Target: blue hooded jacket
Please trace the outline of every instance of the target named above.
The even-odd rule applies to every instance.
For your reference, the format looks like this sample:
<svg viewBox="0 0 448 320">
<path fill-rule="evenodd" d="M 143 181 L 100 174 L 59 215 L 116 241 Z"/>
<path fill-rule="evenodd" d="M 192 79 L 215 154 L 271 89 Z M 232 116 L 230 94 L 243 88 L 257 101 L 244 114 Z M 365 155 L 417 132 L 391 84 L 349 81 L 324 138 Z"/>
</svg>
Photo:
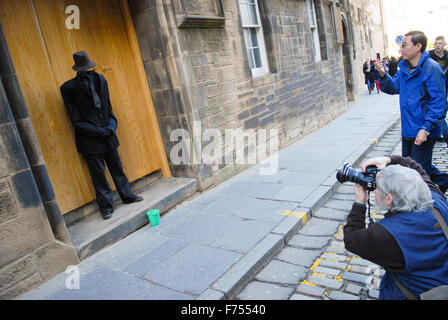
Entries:
<svg viewBox="0 0 448 320">
<path fill-rule="evenodd" d="M 442 132 L 441 125 L 446 115 L 447 106 L 446 89 L 446 79 L 441 67 L 438 63 L 430 58 L 429 53 L 425 51 L 422 55 L 416 68 L 412 72 L 409 64 L 406 60 L 402 60 L 398 65 L 400 69 L 393 78 L 387 74 L 380 79 L 380 83 L 381 91 L 388 94 L 400 94 L 400 102 L 402 133 L 402 137 L 415 138 L 420 130 L 423 129 L 430 132 L 429 138 L 435 138 L 440 137 Z"/>
</svg>

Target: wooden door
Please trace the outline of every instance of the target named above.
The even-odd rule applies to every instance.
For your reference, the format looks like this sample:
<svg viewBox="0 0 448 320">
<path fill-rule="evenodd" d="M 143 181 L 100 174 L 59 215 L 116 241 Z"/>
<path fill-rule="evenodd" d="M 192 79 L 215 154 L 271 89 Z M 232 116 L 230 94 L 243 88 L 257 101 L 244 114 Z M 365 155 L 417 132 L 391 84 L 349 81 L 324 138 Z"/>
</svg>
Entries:
<svg viewBox="0 0 448 320">
<path fill-rule="evenodd" d="M 86 164 L 76 150 L 73 129 L 58 88 L 66 81 L 74 77 L 72 53 L 84 49 L 97 64 L 96 71 L 103 74 L 108 81 L 112 107 L 118 120 L 118 128 L 117 133 L 121 144 L 119 151 L 124 168 L 129 180 L 133 181 L 161 168 L 163 176 L 170 177 L 168 165 L 163 146 L 130 15 L 126 0 L 0 0 L 0 18 L 18 77 L 54 189 L 59 206 L 64 214 L 94 200 L 95 195 Z M 80 10 L 80 29 L 67 30 L 66 23 L 68 16 L 65 12 L 68 5 L 77 5 Z"/>
</svg>

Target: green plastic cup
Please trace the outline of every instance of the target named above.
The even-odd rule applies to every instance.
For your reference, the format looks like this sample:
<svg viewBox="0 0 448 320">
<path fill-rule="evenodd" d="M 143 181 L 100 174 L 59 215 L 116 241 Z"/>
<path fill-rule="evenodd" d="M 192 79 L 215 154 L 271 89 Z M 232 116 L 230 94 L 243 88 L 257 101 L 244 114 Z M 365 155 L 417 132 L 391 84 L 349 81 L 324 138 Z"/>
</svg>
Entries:
<svg viewBox="0 0 448 320">
<path fill-rule="evenodd" d="M 154 209 L 147 212 L 148 218 L 151 226 L 156 226 L 160 224 L 160 210 L 158 209 Z"/>
</svg>

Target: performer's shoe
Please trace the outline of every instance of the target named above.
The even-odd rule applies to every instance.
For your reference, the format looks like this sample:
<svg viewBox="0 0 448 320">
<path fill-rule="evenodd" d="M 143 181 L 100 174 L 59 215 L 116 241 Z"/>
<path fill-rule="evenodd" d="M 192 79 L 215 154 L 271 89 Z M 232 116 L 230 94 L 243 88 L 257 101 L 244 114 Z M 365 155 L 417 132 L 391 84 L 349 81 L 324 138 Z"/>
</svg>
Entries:
<svg viewBox="0 0 448 320">
<path fill-rule="evenodd" d="M 107 219 L 111 218 L 114 211 L 113 208 L 105 208 L 100 210 L 101 212 L 101 216 L 102 214 L 103 219 L 107 220 Z"/>
<path fill-rule="evenodd" d="M 143 197 L 137 196 L 138 195 L 133 195 L 133 196 L 124 200 L 123 199 L 123 203 L 128 204 L 136 202 L 140 202 L 143 201 Z"/>
</svg>

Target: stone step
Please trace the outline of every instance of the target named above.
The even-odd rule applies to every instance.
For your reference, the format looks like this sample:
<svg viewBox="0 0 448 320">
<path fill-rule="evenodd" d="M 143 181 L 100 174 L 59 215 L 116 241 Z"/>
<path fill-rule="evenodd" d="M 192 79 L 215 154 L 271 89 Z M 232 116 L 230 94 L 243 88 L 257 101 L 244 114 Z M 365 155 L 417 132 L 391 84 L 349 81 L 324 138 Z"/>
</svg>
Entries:
<svg viewBox="0 0 448 320">
<path fill-rule="evenodd" d="M 144 198 L 144 201 L 131 204 L 120 204 L 116 206 L 112 218 L 104 220 L 98 210 L 85 218 L 69 226 L 68 229 L 72 242 L 78 253 L 79 258 L 82 260 L 109 245 L 125 237 L 140 228 L 149 223 L 146 211 L 153 209 L 159 209 L 162 214 L 189 197 L 197 191 L 197 183 L 195 179 L 183 178 L 172 178 L 168 179 L 161 179 L 152 185 L 147 189 L 137 194 Z"/>
</svg>

